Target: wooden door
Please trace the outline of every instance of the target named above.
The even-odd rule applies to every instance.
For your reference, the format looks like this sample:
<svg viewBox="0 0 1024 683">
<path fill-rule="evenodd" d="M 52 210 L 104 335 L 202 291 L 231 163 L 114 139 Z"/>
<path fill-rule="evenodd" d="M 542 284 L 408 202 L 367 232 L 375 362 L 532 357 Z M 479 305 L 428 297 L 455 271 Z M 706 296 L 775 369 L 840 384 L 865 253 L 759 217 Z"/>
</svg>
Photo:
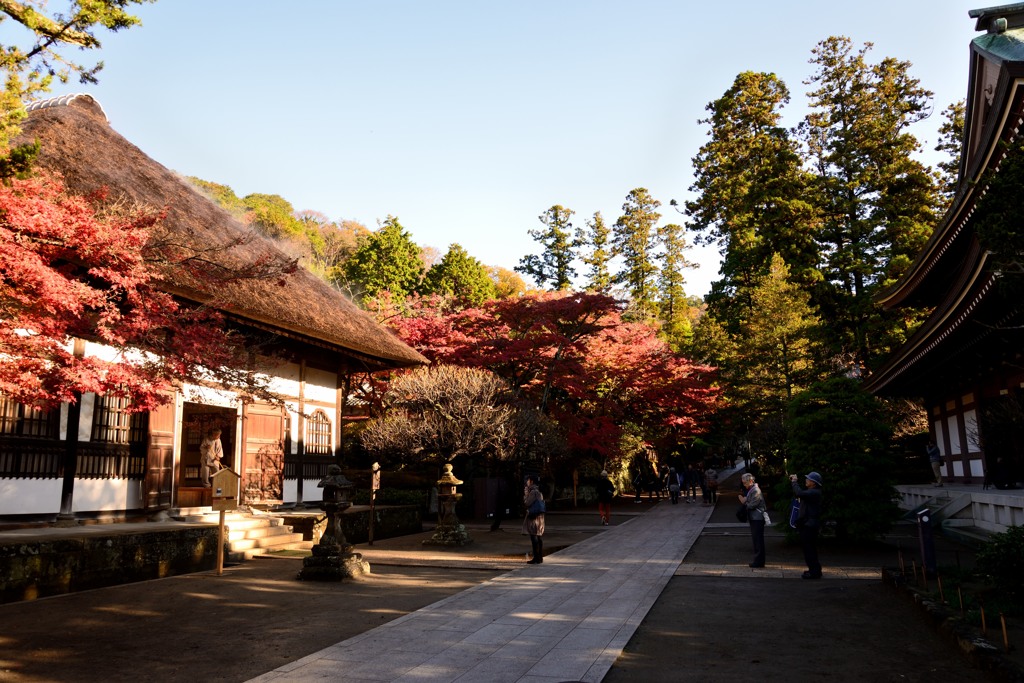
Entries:
<svg viewBox="0 0 1024 683">
<path fill-rule="evenodd" d="M 284 467 L 284 445 L 286 413 L 282 407 L 261 403 L 254 403 L 246 406 L 244 411 L 243 440 L 242 502 L 247 505 L 260 504 L 277 504 L 283 501 Z"/>
<path fill-rule="evenodd" d="M 170 508 L 172 502 L 174 455 L 175 401 L 170 402 L 150 411 L 148 423 L 146 470 L 143 482 L 143 508 L 149 512 Z"/>
</svg>

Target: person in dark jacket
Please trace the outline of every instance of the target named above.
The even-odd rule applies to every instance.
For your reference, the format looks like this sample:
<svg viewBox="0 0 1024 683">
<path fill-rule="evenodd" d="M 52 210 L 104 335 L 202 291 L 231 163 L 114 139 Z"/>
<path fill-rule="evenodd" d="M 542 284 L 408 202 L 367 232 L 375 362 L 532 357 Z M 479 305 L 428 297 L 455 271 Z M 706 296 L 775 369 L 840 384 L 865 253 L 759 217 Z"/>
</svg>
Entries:
<svg viewBox="0 0 1024 683">
<path fill-rule="evenodd" d="M 823 481 L 820 474 L 812 471 L 805 476 L 805 489 L 800 486 L 797 475 L 790 475 L 793 496 L 799 500 L 800 507 L 796 522 L 802 549 L 808 569 L 801 576 L 805 579 L 820 579 L 822 575 L 822 570 L 817 551 L 817 537 L 821 526 L 822 494 Z"/>
<path fill-rule="evenodd" d="M 603 525 L 610 525 L 611 505 L 615 495 L 615 486 L 611 481 L 607 471 L 602 470 L 600 479 L 597 484 L 598 509 Z"/>
<path fill-rule="evenodd" d="M 527 563 L 534 564 L 539 564 L 543 562 L 543 553 L 542 538 L 545 528 L 545 516 L 543 512 L 532 516 L 529 511 L 532 504 L 536 501 L 544 501 L 543 495 L 539 489 L 537 477 L 530 475 L 526 479 L 526 484 L 524 492 L 524 505 L 527 511 L 523 524 L 523 531 L 530 536 L 532 549 L 532 558 Z"/>
</svg>

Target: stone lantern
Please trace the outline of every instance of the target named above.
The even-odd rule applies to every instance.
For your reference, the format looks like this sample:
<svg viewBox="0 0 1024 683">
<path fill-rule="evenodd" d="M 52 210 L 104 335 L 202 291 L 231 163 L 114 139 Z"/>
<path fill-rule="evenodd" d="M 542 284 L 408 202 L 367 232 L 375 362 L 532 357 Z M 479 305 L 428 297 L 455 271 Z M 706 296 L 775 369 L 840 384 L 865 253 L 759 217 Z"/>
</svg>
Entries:
<svg viewBox="0 0 1024 683">
<path fill-rule="evenodd" d="M 457 492 L 457 486 L 464 482 L 456 478 L 452 472 L 453 466 L 448 462 L 444 467 L 444 472 L 437 482 L 438 494 L 438 523 L 432 538 L 422 541 L 426 545 L 462 546 L 472 542 L 464 526 L 460 524 L 455 511 L 456 505 L 463 495 Z"/>
<path fill-rule="evenodd" d="M 324 489 L 322 502 L 320 506 L 326 517 L 326 527 L 318 543 L 311 548 L 312 556 L 304 559 L 298 578 L 305 580 L 340 580 L 344 578 L 355 578 L 370 572 L 369 564 L 361 559 L 361 554 L 352 552 L 352 545 L 347 542 L 341 524 L 341 513 L 351 505 L 349 497 L 355 485 L 344 476 L 338 465 L 331 465 L 328 469 L 327 475 L 317 486 Z"/>
</svg>

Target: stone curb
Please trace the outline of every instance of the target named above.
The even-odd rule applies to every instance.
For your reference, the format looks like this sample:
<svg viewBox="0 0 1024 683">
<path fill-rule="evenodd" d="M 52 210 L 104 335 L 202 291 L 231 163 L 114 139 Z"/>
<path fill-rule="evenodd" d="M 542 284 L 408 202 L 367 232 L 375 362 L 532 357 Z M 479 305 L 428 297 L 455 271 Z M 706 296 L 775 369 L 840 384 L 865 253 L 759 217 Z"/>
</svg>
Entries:
<svg viewBox="0 0 1024 683">
<path fill-rule="evenodd" d="M 938 632 L 945 635 L 955 643 L 974 666 L 991 674 L 995 680 L 1007 683 L 1024 683 L 1024 668 L 1004 656 L 1001 648 L 985 639 L 976 628 L 970 624 L 954 610 L 935 601 L 907 583 L 899 569 L 883 568 L 882 573 L 883 581 L 916 604 L 922 611 L 926 618 Z"/>
</svg>

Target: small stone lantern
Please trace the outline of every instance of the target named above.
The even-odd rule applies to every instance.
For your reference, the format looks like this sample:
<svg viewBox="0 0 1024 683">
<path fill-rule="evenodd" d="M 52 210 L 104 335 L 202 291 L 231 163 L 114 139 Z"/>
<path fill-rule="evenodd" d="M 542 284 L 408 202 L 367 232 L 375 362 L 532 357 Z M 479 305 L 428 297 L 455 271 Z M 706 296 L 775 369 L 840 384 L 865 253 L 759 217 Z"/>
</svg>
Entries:
<svg viewBox="0 0 1024 683">
<path fill-rule="evenodd" d="M 361 554 L 351 552 L 353 546 L 347 542 L 341 524 L 341 513 L 351 505 L 349 497 L 355 485 L 345 477 L 340 467 L 332 464 L 328 469 L 327 476 L 317 485 L 324 489 L 322 502 L 320 506 L 326 517 L 326 527 L 319 541 L 311 550 L 312 556 L 304 559 L 298 578 L 305 580 L 340 580 L 346 577 L 354 578 L 370 572 L 369 564 L 361 559 Z"/>
<path fill-rule="evenodd" d="M 462 546 L 472 542 L 464 526 L 460 524 L 455 511 L 457 502 L 461 499 L 462 495 L 457 492 L 457 486 L 464 482 L 456 478 L 452 472 L 453 466 L 448 462 L 444 467 L 444 472 L 437 482 L 438 494 L 438 522 L 435 532 L 431 538 L 422 541 L 426 545 Z"/>
</svg>

